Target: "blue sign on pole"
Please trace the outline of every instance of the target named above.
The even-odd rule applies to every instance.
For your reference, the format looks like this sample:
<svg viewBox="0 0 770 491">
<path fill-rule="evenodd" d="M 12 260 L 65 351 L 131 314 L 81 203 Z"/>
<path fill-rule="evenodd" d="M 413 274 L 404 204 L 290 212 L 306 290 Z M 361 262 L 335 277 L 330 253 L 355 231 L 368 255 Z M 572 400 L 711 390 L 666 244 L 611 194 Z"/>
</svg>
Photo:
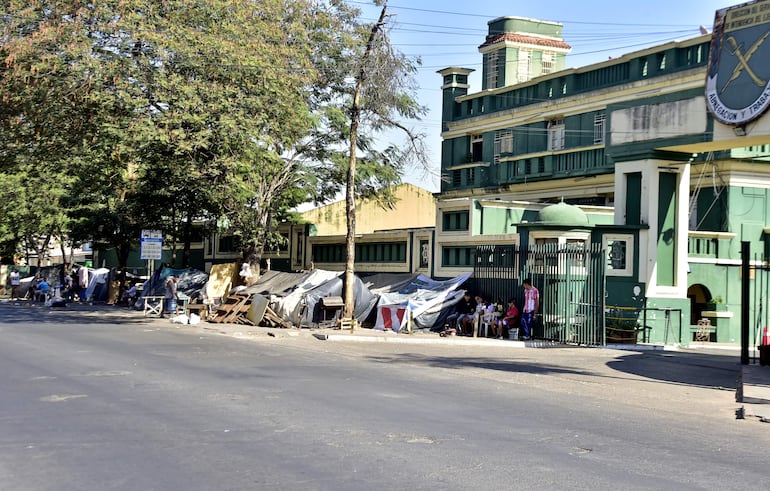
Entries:
<svg viewBox="0 0 770 491">
<path fill-rule="evenodd" d="M 142 230 L 140 246 L 140 260 L 158 260 L 162 259 L 162 247 L 163 243 L 162 232 L 161 230 Z"/>
</svg>

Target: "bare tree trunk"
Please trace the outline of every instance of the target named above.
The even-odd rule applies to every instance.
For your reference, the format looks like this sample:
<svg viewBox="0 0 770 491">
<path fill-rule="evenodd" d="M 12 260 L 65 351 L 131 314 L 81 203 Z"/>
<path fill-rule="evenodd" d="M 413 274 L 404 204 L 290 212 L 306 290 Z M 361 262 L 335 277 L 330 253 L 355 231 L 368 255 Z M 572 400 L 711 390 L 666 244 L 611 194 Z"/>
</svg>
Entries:
<svg viewBox="0 0 770 491">
<path fill-rule="evenodd" d="M 355 256 L 355 227 L 356 223 L 355 208 L 355 187 L 357 139 L 360 116 L 360 101 L 362 88 L 366 78 L 367 72 L 366 65 L 370 56 L 375 38 L 384 21 L 388 3 L 384 3 L 378 20 L 372 28 L 363 57 L 353 97 L 351 112 L 349 159 L 349 166 L 347 174 L 346 195 L 347 232 L 346 237 L 346 263 L 344 279 L 344 303 L 343 318 L 351 320 L 354 316 Z"/>
<path fill-rule="evenodd" d="M 192 219 L 193 221 L 192 211 L 190 210 L 187 214 L 187 218 L 184 226 L 184 230 L 183 234 L 184 238 L 183 254 L 182 265 L 183 268 L 188 268 L 190 265 L 191 249 L 191 245 L 192 225 L 193 227 Z"/>
</svg>

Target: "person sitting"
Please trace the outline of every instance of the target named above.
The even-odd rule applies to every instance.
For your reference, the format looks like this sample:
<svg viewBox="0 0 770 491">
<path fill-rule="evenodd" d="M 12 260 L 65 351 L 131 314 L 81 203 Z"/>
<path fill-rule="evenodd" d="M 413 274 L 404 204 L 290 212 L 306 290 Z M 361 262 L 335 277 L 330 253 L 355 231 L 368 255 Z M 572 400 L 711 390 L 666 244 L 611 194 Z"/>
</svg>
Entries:
<svg viewBox="0 0 770 491">
<path fill-rule="evenodd" d="M 463 297 L 456 306 L 458 331 L 462 335 L 472 335 L 473 325 L 475 317 L 477 305 L 475 299 L 471 296 L 470 292 L 466 291 Z"/>
<path fill-rule="evenodd" d="M 49 283 L 44 279 L 40 279 L 36 285 L 35 284 L 35 288 L 34 299 L 37 301 L 46 301 L 51 290 Z"/>
<path fill-rule="evenodd" d="M 493 302 L 487 302 L 480 296 L 476 296 L 477 306 L 477 312 L 479 316 L 479 321 L 481 325 L 491 326 L 493 330 L 497 315 L 495 312 L 495 306 Z M 487 336 L 490 334 L 486 331 L 485 336 Z"/>
<path fill-rule="evenodd" d="M 508 302 L 508 308 L 503 318 L 498 320 L 495 326 L 495 330 L 494 334 L 497 339 L 502 339 L 504 331 L 507 327 L 509 331 L 513 329 L 518 329 L 518 324 L 520 313 L 512 297 Z"/>
<path fill-rule="evenodd" d="M 129 287 L 123 293 L 121 300 L 122 304 L 131 306 L 135 302 L 137 293 L 137 288 L 136 284 L 129 283 Z"/>
</svg>

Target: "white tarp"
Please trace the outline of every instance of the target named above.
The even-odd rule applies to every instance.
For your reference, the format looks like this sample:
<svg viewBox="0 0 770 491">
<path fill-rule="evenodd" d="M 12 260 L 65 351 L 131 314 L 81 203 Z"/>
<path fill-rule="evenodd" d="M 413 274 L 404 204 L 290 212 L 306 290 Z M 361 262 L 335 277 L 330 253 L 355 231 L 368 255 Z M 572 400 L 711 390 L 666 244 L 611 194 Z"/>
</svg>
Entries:
<svg viewBox="0 0 770 491">
<path fill-rule="evenodd" d="M 283 319 L 298 325 L 302 308 L 302 302 L 306 294 L 310 291 L 339 276 L 340 272 L 321 270 L 313 270 L 302 282 L 298 284 L 290 294 L 284 297 L 278 302 L 273 307 L 276 314 Z"/>
<path fill-rule="evenodd" d="M 440 311 L 454 305 L 463 296 L 463 292 L 457 289 L 473 274 L 469 272 L 449 280 L 437 281 L 423 275 L 419 275 L 397 292 L 381 294 L 377 309 L 377 318 L 374 329 L 383 330 L 389 327 L 394 331 L 398 332 L 408 324 L 410 317 L 421 328 L 431 328 L 439 316 Z"/>
<path fill-rule="evenodd" d="M 108 287 L 107 283 L 109 278 L 110 269 L 104 268 L 92 269 L 88 267 L 88 273 L 89 282 L 86 288 L 86 299 L 81 299 L 84 300 L 103 301 L 107 299 L 107 293 Z"/>
</svg>

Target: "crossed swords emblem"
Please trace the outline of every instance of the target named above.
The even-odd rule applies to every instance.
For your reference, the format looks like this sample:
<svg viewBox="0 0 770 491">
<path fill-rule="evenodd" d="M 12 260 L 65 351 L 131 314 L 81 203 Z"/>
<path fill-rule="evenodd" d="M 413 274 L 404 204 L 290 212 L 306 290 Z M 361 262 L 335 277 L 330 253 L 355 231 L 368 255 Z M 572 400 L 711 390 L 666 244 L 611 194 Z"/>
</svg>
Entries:
<svg viewBox="0 0 770 491">
<path fill-rule="evenodd" d="M 732 73 L 730 78 L 721 89 L 720 92 L 724 92 L 733 80 L 735 80 L 745 71 L 752 80 L 758 86 L 763 87 L 768 83 L 759 77 L 752 69 L 749 64 L 750 59 L 763 43 L 770 34 L 770 29 L 765 34 L 755 41 L 745 54 L 741 51 L 741 47 L 732 35 L 726 38 L 731 47 L 731 52 L 738 59 L 738 63 Z"/>
</svg>

